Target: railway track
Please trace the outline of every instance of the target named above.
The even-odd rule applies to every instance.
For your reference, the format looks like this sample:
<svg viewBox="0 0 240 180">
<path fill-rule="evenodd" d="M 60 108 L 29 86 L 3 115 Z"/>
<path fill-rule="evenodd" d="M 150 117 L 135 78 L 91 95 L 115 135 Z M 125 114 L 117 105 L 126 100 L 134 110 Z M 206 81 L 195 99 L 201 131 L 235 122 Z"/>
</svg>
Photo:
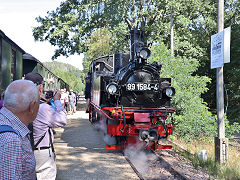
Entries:
<svg viewBox="0 0 240 180">
<path fill-rule="evenodd" d="M 173 162 L 173 158 L 174 156 L 171 157 L 171 153 L 170 152 L 172 151 L 166 150 L 163 152 L 155 152 L 153 151 L 151 152 L 157 156 L 159 161 L 160 161 L 160 163 L 164 164 L 167 170 L 168 171 L 170 172 L 172 176 L 167 177 L 170 179 L 189 180 L 187 179 L 190 179 L 186 176 L 185 175 L 184 171 L 183 171 L 176 167 L 180 166 L 179 165 L 178 166 L 176 162 Z"/>
<path fill-rule="evenodd" d="M 132 168 L 139 178 L 140 180 L 144 180 L 143 176 L 141 174 L 134 165 L 128 157 L 129 156 L 126 156 L 124 155 L 125 158 L 128 162 Z"/>
<path fill-rule="evenodd" d="M 175 150 L 166 150 L 152 151 L 148 150 L 140 151 L 132 149 L 124 151 L 124 156 L 140 179 L 149 180 L 149 179 L 160 180 L 164 179 L 165 180 L 181 180 L 202 179 L 200 180 L 208 179 L 209 175 L 201 170 L 197 170 L 192 166 L 191 162 L 187 161 L 184 157 L 180 156 Z M 176 148 L 181 149 L 179 146 Z M 178 145 L 175 144 L 174 147 Z M 183 149 L 182 151 L 187 151 Z"/>
<path fill-rule="evenodd" d="M 134 151 L 136 152 L 127 151 L 124 156 L 131 166 L 136 174 L 137 174 L 140 180 L 156 179 L 180 180 L 184 180 L 189 179 L 183 175 L 185 174 L 179 172 L 176 168 L 172 167 L 175 165 L 169 162 L 167 155 L 161 155 L 160 156 L 158 152 L 148 151 Z"/>
</svg>

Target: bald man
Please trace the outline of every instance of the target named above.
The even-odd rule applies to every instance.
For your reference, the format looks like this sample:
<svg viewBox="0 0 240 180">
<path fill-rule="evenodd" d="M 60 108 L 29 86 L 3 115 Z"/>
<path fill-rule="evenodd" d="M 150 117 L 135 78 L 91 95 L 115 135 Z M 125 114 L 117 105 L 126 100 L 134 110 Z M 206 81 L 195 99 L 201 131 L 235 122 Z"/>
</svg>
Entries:
<svg viewBox="0 0 240 180">
<path fill-rule="evenodd" d="M 4 105 L 0 111 L 0 127 L 7 126 L 13 129 L 15 132 L 5 132 L 0 134 L 0 179 L 8 179 L 35 180 L 36 178 L 35 166 L 36 164 L 34 156 L 29 139 L 29 131 L 27 127 L 29 123 L 33 122 L 37 115 L 39 107 L 39 92 L 35 84 L 30 81 L 26 80 L 16 80 L 11 83 L 7 88 L 4 95 Z"/>
</svg>

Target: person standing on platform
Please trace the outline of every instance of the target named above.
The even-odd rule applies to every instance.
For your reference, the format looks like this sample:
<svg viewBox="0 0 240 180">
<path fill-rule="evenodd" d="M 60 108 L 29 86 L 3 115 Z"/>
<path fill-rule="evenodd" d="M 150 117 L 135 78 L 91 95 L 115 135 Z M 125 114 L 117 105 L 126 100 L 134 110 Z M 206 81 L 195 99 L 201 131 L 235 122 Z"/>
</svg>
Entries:
<svg viewBox="0 0 240 180">
<path fill-rule="evenodd" d="M 37 88 L 35 84 L 30 81 L 22 80 L 16 80 L 11 83 L 7 88 L 5 92 L 4 99 L 4 105 L 0 111 L 0 180 L 6 180 L 8 179 L 15 180 L 19 179 L 24 180 L 36 180 L 36 174 L 35 167 L 36 163 L 32 149 L 29 139 L 29 135 L 30 131 L 27 127 L 36 117 L 39 109 L 39 93 Z"/>
<path fill-rule="evenodd" d="M 73 92 L 73 90 L 70 90 L 70 92 L 68 96 L 69 98 L 69 102 L 70 114 L 72 114 L 76 111 L 75 110 L 76 97 L 75 94 Z"/>
<path fill-rule="evenodd" d="M 64 88 L 64 94 L 65 106 L 64 106 L 68 114 L 70 108 L 69 105 L 69 96 L 67 95 L 69 95 L 68 91 Z"/>
<path fill-rule="evenodd" d="M 63 89 L 61 89 L 61 96 L 60 100 L 63 105 L 64 103 L 64 108 L 65 108 L 68 114 L 69 110 L 69 100 L 68 93 L 65 88 Z"/>
<path fill-rule="evenodd" d="M 54 92 L 53 97 L 49 98 L 46 103 L 42 103 L 39 107 L 39 111 L 36 118 L 33 123 L 34 150 L 34 154 L 36 159 L 36 171 L 38 180 L 55 180 L 57 172 L 56 163 L 55 153 L 53 143 L 54 138 L 53 133 L 53 128 L 62 127 L 67 124 L 67 113 L 65 109 L 64 110 L 64 105 L 60 101 L 61 93 L 60 95 L 60 91 Z M 27 79 L 31 80 L 31 81 L 35 82 L 41 77 L 36 77 L 36 75 L 31 74 L 31 76 L 26 75 Z M 37 76 L 41 76 L 38 73 Z"/>
<path fill-rule="evenodd" d="M 65 107 L 65 100 L 64 93 L 64 89 L 61 89 L 60 92 L 61 96 L 60 101 Z"/>
<path fill-rule="evenodd" d="M 85 92 L 86 106 L 86 113 L 90 112 L 89 111 L 89 109 L 91 94 L 91 74 L 92 73 L 88 72 L 88 75 L 85 79 Z"/>
</svg>

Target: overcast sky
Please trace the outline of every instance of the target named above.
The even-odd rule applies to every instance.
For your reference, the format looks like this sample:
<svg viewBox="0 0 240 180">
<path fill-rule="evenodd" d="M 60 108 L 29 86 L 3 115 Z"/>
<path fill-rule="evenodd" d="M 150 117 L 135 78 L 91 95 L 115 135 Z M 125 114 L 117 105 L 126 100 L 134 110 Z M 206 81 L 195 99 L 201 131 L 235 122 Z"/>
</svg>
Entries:
<svg viewBox="0 0 240 180">
<path fill-rule="evenodd" d="M 54 53 L 54 46 L 52 46 L 47 42 L 38 42 L 40 41 L 35 42 L 32 33 L 32 28 L 38 25 L 35 19 L 38 16 L 42 16 L 42 17 L 47 15 L 47 11 L 51 11 L 56 9 L 60 4 L 61 0 L 0 0 L 0 29 L 12 40 L 17 44 L 25 51 L 33 56 L 42 62 L 51 61 L 51 58 Z M 82 60 L 83 56 L 75 55 L 68 58 L 61 56 L 56 60 L 58 61 L 71 64 L 80 69 L 82 69 Z"/>
</svg>

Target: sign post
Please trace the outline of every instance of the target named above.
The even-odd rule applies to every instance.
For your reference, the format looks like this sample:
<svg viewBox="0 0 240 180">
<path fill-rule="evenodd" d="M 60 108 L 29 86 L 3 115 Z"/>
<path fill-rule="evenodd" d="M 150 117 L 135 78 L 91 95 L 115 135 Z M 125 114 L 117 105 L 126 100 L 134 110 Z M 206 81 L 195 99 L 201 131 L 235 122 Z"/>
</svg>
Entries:
<svg viewBox="0 0 240 180">
<path fill-rule="evenodd" d="M 217 21 L 218 29 L 218 33 L 216 34 L 211 37 L 211 69 L 216 68 L 216 78 L 217 82 L 216 87 L 216 92 L 217 98 L 216 96 L 217 104 L 217 108 L 218 130 L 218 137 L 215 137 L 215 161 L 220 163 L 221 164 L 227 161 L 228 153 L 228 140 L 225 136 L 225 132 L 224 113 L 224 101 L 223 74 L 224 56 L 228 58 L 228 54 L 225 53 L 224 49 L 226 49 L 226 44 L 224 48 L 224 30 L 223 32 L 224 26 L 224 0 L 218 0 L 218 16 Z M 229 54 L 229 63 L 230 61 L 230 52 Z M 229 49 L 230 47 L 230 42 L 229 44 Z"/>
</svg>

